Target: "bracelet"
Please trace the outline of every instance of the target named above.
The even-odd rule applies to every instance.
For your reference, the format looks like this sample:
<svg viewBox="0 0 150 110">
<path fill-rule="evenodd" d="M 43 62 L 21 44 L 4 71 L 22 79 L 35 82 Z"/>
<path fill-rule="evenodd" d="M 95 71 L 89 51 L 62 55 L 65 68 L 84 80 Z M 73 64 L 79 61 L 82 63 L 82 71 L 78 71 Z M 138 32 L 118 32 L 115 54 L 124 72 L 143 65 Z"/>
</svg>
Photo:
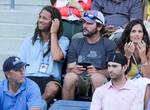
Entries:
<svg viewBox="0 0 150 110">
<path fill-rule="evenodd" d="M 50 32 L 50 34 L 57 34 L 57 32 Z"/>
</svg>

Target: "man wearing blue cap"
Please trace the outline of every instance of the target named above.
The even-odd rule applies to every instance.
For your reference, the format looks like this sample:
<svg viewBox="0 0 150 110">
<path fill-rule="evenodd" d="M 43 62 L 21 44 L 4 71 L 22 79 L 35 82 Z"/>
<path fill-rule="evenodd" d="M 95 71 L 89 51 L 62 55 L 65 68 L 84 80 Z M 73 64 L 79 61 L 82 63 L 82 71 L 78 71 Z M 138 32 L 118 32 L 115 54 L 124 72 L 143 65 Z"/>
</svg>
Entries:
<svg viewBox="0 0 150 110">
<path fill-rule="evenodd" d="M 4 61 L 3 68 L 3 72 L 5 73 L 6 79 L 3 80 L 0 84 L 0 109 L 3 110 L 41 110 L 41 95 L 40 90 L 37 84 L 32 81 L 32 80 L 25 78 L 24 74 L 26 66 L 28 66 L 28 65 L 20 60 L 20 58 L 13 56 L 8 58 Z"/>
<path fill-rule="evenodd" d="M 143 110 L 143 106 L 142 103 L 143 101 L 141 92 L 137 86 L 130 80 L 128 80 L 126 74 L 127 76 L 128 71 L 127 66 L 128 68 L 127 63 L 128 63 L 127 59 L 123 54 L 119 53 L 115 53 L 115 54 L 109 57 L 108 60 L 108 71 L 111 79 L 109 82 L 102 86 L 97 88 L 94 93 L 93 96 L 90 110 Z"/>
<path fill-rule="evenodd" d="M 82 32 L 85 37 L 72 40 L 68 53 L 68 57 L 67 64 L 68 62 L 67 69 L 67 74 L 65 75 L 62 96 L 63 94 L 63 99 L 74 99 L 76 95 L 77 96 L 89 96 L 88 94 L 90 89 L 89 88 L 91 85 L 92 89 L 92 93 L 95 89 L 95 88 L 103 84 L 107 81 L 107 78 L 106 61 L 107 57 L 114 53 L 115 44 L 111 41 L 106 38 L 103 37 L 103 30 L 105 22 L 104 15 L 100 12 L 95 10 L 91 10 L 84 13 L 82 18 L 83 24 L 83 32 Z"/>
</svg>

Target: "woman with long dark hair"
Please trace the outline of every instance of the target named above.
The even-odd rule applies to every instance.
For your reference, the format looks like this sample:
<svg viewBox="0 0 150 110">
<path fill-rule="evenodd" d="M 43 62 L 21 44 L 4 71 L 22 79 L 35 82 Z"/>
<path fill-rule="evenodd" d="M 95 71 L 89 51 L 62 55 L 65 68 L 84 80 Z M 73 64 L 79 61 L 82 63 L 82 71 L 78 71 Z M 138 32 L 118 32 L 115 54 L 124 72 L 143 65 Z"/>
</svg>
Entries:
<svg viewBox="0 0 150 110">
<path fill-rule="evenodd" d="M 120 44 L 119 44 L 117 49 L 122 51 L 128 59 L 129 61 L 130 59 L 131 69 L 131 70 L 128 75 L 131 79 L 132 78 L 137 74 L 135 73 L 140 72 L 144 75 L 143 76 L 150 78 L 150 72 L 149 74 L 150 68 L 150 64 L 149 66 L 150 60 L 149 58 L 150 54 L 149 47 L 150 45 L 149 36 L 147 31 L 142 21 L 138 19 L 139 20 L 134 20 L 129 23 L 126 27 L 123 33 L 122 34 L 121 40 Z M 132 70 L 132 68 L 136 69 L 137 70 Z"/>
<path fill-rule="evenodd" d="M 129 68 L 128 78 L 134 79 L 133 80 L 137 85 L 137 86 L 141 88 L 141 92 L 143 93 L 144 107 L 145 108 L 146 108 L 148 100 L 148 99 L 150 96 L 150 60 L 150 45 L 149 36 L 147 31 L 144 25 L 142 20 L 138 19 L 137 19 L 128 23 L 128 24 L 123 32 L 121 37 L 121 41 L 118 46 L 117 50 L 118 50 L 124 53 L 128 60 L 128 64 L 129 64 L 131 68 Z"/>
</svg>

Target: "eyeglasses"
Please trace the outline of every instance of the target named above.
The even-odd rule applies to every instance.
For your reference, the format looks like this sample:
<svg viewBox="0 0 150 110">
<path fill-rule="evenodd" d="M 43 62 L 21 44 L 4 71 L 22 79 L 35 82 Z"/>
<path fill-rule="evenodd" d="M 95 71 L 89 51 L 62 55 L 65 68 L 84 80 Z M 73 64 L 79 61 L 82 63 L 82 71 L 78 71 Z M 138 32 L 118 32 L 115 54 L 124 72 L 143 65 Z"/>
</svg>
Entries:
<svg viewBox="0 0 150 110">
<path fill-rule="evenodd" d="M 101 20 L 95 16 L 89 13 L 85 12 L 83 16 L 86 17 L 87 17 L 92 20 L 94 20 L 95 19 L 101 21 L 99 22 L 103 24 L 102 20 Z"/>
</svg>

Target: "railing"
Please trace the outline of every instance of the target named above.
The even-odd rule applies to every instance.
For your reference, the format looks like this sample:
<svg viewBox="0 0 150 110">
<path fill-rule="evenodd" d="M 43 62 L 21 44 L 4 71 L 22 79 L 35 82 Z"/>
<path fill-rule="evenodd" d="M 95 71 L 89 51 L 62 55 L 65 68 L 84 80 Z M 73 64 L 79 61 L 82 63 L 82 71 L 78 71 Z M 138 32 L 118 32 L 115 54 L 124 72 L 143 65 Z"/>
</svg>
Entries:
<svg viewBox="0 0 150 110">
<path fill-rule="evenodd" d="M 15 8 L 15 0 L 11 0 L 10 3 L 10 8 L 13 9 Z"/>
</svg>

